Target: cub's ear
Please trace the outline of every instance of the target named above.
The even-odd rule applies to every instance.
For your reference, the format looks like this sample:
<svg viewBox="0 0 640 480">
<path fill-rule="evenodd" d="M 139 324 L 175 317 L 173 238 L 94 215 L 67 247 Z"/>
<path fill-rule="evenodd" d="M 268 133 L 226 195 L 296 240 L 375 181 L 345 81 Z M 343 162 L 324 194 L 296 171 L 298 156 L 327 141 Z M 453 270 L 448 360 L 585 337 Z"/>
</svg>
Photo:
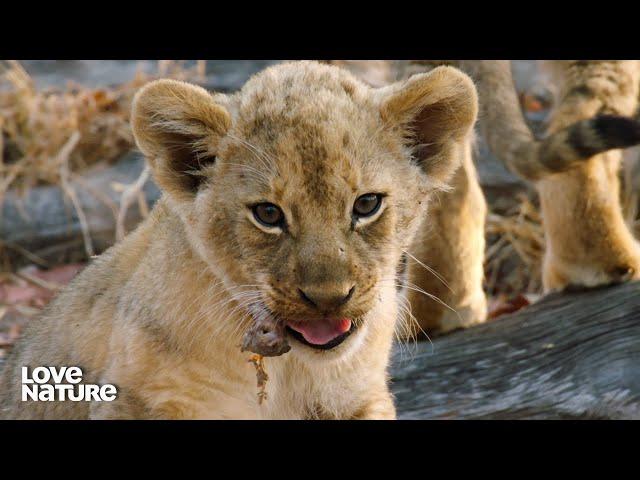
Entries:
<svg viewBox="0 0 640 480">
<path fill-rule="evenodd" d="M 412 76 L 408 80 L 394 84 L 381 90 L 381 115 L 384 121 L 393 128 L 397 128 L 406 139 L 416 159 L 430 178 L 437 183 L 447 182 L 460 164 L 462 157 L 459 153 L 471 132 L 477 116 L 478 104 L 476 90 L 472 81 L 466 74 L 452 67 L 438 67 L 430 72 Z"/>
<path fill-rule="evenodd" d="M 216 102 L 213 96 L 203 88 L 183 82 L 172 80 L 158 80 L 148 84 L 138 91 L 133 100 L 131 121 L 134 137 L 139 148 L 148 159 L 155 178 L 161 188 L 178 200 L 187 200 L 192 199 L 203 180 L 203 169 L 215 162 L 216 149 L 221 139 L 230 128 L 231 118 L 227 110 Z"/>
</svg>

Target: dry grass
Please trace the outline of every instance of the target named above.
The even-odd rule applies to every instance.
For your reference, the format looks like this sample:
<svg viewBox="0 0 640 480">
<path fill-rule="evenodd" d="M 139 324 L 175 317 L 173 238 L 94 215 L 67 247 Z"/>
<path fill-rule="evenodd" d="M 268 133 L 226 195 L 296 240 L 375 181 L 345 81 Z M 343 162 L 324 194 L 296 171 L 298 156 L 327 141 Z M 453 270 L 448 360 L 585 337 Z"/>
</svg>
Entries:
<svg viewBox="0 0 640 480">
<path fill-rule="evenodd" d="M 133 139 L 129 123 L 130 106 L 133 96 L 139 87 L 153 78 L 166 77 L 191 80 L 204 78 L 205 61 L 198 61 L 195 67 L 186 69 L 182 61 L 159 61 L 157 75 L 146 75 L 140 69 L 131 81 L 113 88 L 102 88 L 92 89 L 70 83 L 66 88 L 38 90 L 33 80 L 17 61 L 0 61 L 0 68 L 0 192 L 0 202 L 9 187 L 23 192 L 36 185 L 45 184 L 61 185 L 88 167 L 98 162 L 112 162 L 133 146 Z"/>
<path fill-rule="evenodd" d="M 486 225 L 486 233 L 488 240 L 488 245 L 485 256 L 486 290 L 492 294 L 541 293 L 541 264 L 544 251 L 544 233 L 541 216 L 537 207 L 526 195 L 521 194 L 512 208 L 504 215 L 489 212 Z"/>
<path fill-rule="evenodd" d="M 127 110 L 132 93 L 147 80 L 140 75 L 130 83 L 113 90 L 99 89 L 88 89 L 77 86 L 71 86 L 63 91 L 50 90 L 38 91 L 32 79 L 17 61 L 0 63 L 0 122 L 3 137 L 2 160 L 0 164 L 0 199 L 10 187 L 23 191 L 40 184 L 62 184 L 65 169 L 74 174 L 99 161 L 111 162 L 134 144 L 128 123 Z"/>
</svg>

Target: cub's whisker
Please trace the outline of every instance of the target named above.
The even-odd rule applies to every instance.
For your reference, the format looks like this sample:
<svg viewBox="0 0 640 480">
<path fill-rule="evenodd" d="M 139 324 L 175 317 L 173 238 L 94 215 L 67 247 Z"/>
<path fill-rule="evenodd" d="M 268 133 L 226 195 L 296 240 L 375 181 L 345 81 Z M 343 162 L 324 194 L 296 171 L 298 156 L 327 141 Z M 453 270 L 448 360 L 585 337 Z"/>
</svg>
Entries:
<svg viewBox="0 0 640 480">
<path fill-rule="evenodd" d="M 434 269 L 421 261 L 409 252 L 407 250 L 403 250 L 403 252 L 418 264 L 424 268 L 431 273 L 439 280 L 453 293 L 455 293 L 451 288 L 445 279 Z"/>
</svg>

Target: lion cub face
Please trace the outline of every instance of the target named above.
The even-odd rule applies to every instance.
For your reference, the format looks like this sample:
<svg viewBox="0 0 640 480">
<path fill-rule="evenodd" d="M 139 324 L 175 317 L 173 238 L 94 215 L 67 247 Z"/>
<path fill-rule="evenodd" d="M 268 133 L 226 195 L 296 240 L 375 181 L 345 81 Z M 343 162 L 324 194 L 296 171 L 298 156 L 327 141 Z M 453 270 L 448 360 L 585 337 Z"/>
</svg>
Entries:
<svg viewBox="0 0 640 480">
<path fill-rule="evenodd" d="M 138 93 L 134 103 L 132 123 L 138 145 L 150 161 L 156 179 L 183 222 L 192 245 L 223 280 L 231 296 L 251 315 L 275 315 L 285 320 L 289 334 L 305 348 L 335 349 L 363 324 L 381 297 L 381 289 L 395 286 L 396 267 L 422 219 L 431 192 L 443 184 L 458 165 L 455 159 L 473 124 L 477 109 L 474 85 L 464 74 L 446 67 L 382 89 L 369 88 L 341 69 L 311 62 L 277 65 L 255 76 L 234 96 L 211 95 L 199 87 L 166 79 L 149 84 Z"/>
</svg>

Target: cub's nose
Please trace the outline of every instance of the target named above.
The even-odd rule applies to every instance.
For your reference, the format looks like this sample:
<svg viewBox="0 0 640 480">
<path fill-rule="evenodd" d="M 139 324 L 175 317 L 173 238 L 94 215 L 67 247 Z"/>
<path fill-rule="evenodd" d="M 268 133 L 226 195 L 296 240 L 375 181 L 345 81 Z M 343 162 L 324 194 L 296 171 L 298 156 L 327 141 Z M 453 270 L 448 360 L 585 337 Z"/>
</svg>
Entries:
<svg viewBox="0 0 640 480">
<path fill-rule="evenodd" d="M 298 288 L 298 292 L 301 298 L 309 305 L 323 312 L 335 310 L 348 302 L 353 296 L 355 289 L 355 285 L 349 288 L 333 288 L 325 286 L 323 287 L 305 287 L 305 289 Z"/>
</svg>

